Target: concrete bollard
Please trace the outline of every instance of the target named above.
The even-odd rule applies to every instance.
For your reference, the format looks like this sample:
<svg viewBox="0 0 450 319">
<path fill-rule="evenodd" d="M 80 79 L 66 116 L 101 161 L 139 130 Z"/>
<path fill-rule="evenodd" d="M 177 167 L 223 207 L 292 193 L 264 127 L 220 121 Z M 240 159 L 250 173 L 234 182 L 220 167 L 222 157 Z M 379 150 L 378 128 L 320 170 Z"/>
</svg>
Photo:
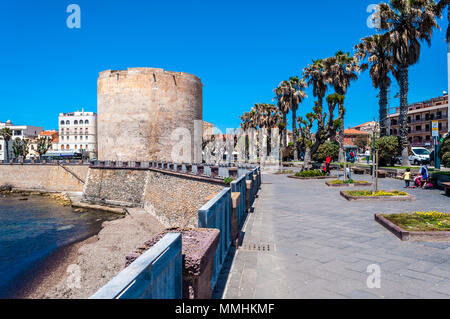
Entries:
<svg viewBox="0 0 450 319">
<path fill-rule="evenodd" d="M 232 192 L 231 194 L 232 204 L 231 225 L 231 238 L 232 242 L 235 247 L 238 247 L 239 243 L 239 229 L 237 211 L 240 199 L 240 192 Z"/>
<path fill-rule="evenodd" d="M 218 175 L 219 171 L 219 166 L 212 166 L 210 167 L 211 171 L 211 176 L 209 177 L 213 178 L 217 178 L 219 174 Z"/>
<path fill-rule="evenodd" d="M 228 168 L 228 172 L 230 178 L 231 176 L 233 179 L 237 179 L 238 177 L 238 168 L 236 167 L 230 167 L 232 168 Z"/>
<path fill-rule="evenodd" d="M 252 181 L 250 180 L 246 180 L 246 204 L 247 212 L 251 212 L 251 199 L 253 196 L 252 192 L 251 194 L 252 186 Z"/>
<path fill-rule="evenodd" d="M 181 229 L 177 228 L 172 228 L 161 232 L 126 256 L 126 267 L 154 245 L 168 233 L 182 233 L 182 253 L 183 257 L 182 274 L 183 281 L 182 294 L 182 299 L 211 299 L 212 295 L 211 279 L 213 273 L 214 259 L 215 253 L 219 243 L 220 237 L 220 231 L 217 229 L 208 229 L 204 228 L 190 229 L 185 228 Z"/>
</svg>

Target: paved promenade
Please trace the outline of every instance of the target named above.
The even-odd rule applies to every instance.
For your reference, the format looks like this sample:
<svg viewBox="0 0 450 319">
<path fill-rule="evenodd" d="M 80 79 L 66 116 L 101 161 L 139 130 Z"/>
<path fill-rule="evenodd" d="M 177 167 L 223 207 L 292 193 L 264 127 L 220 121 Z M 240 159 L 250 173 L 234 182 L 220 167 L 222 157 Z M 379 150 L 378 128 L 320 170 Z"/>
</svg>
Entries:
<svg viewBox="0 0 450 319">
<path fill-rule="evenodd" d="M 449 212 L 450 198 L 444 196 L 442 191 L 432 190 L 412 189 L 408 191 L 418 197 L 416 202 L 348 202 L 338 194 L 340 189 L 327 187 L 322 180 L 306 182 L 279 175 L 265 174 L 261 191 L 254 205 L 255 213 L 251 214 L 244 229 L 245 233 L 243 245 L 236 254 L 228 276 L 223 276 L 222 281 L 227 284 L 221 298 L 450 298 L 450 243 L 402 242 L 374 220 L 374 213 L 391 213 L 427 209 Z M 381 288 L 369 289 L 366 282 L 369 275 L 366 268 L 372 264 L 380 265 L 381 272 Z M 403 182 L 391 179 L 380 179 L 380 190 L 403 189 Z M 269 244 L 270 251 L 254 251 L 247 248 L 249 244 Z M 366 174 L 365 179 L 371 180 Z"/>
</svg>

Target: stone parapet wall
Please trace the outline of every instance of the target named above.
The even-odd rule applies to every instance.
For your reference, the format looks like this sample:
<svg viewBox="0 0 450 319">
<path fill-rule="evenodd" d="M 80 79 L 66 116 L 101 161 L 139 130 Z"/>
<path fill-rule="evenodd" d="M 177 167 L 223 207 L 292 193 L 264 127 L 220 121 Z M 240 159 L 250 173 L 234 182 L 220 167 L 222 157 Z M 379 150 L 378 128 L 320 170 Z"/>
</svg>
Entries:
<svg viewBox="0 0 450 319">
<path fill-rule="evenodd" d="M 88 201 L 100 203 L 112 204 L 132 207 L 135 206 L 142 206 L 142 202 L 147 176 L 149 172 L 145 170 L 117 169 L 91 169 L 89 170 L 88 179 L 84 192 L 84 198 Z"/>
<path fill-rule="evenodd" d="M 198 227 L 198 209 L 211 198 L 222 190 L 225 186 L 198 180 L 190 179 L 187 177 L 175 176 L 157 172 L 150 172 L 144 197 L 144 208 L 151 213 L 166 227 Z"/>
<path fill-rule="evenodd" d="M 64 165 L 64 168 L 56 164 L 44 164 L 38 165 L 22 164 L 0 164 L 0 185 L 10 185 L 15 188 L 26 189 L 32 189 L 44 191 L 53 191 L 60 192 L 65 191 L 78 192 L 82 192 L 85 184 L 81 181 L 85 181 L 88 173 L 89 167 L 88 165 Z"/>
<path fill-rule="evenodd" d="M 201 179 L 190 178 L 181 174 L 159 172 L 149 169 L 98 168 L 91 167 L 89 171 L 86 186 L 84 190 L 84 200 L 91 202 L 118 205 L 129 207 L 142 207 L 156 218 L 166 227 L 198 227 L 198 209 L 226 186 L 213 181 L 208 182 L 207 178 Z"/>
</svg>

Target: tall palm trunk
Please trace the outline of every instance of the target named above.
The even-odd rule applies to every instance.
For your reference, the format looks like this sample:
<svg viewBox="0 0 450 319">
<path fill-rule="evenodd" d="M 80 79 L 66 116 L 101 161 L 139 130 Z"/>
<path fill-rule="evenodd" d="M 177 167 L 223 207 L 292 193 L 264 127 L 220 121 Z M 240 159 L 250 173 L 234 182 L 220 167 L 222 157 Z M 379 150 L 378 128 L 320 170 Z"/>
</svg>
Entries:
<svg viewBox="0 0 450 319">
<path fill-rule="evenodd" d="M 245 162 L 248 162 L 250 158 L 249 157 L 249 139 L 248 132 L 246 132 L 245 135 Z"/>
<path fill-rule="evenodd" d="M 296 110 L 294 107 L 292 110 L 292 116 L 293 136 L 294 154 L 294 161 L 298 161 L 298 143 L 296 123 Z"/>
<path fill-rule="evenodd" d="M 287 145 L 287 113 L 283 113 L 283 121 L 284 127 L 282 131 L 282 141 L 281 145 L 282 147 L 286 147 Z"/>
<path fill-rule="evenodd" d="M 267 146 L 267 152 L 266 154 L 269 158 L 271 155 L 271 147 L 272 137 L 271 135 L 272 131 L 270 126 L 267 130 L 267 136 L 266 140 Z"/>
<path fill-rule="evenodd" d="M 402 166 L 410 166 L 409 158 L 408 141 L 408 125 L 407 121 L 408 103 L 408 89 L 409 85 L 408 74 L 408 66 L 401 66 L 399 71 L 400 97 L 400 113 L 399 117 L 400 125 L 400 132 L 402 151 Z"/>
<path fill-rule="evenodd" d="M 448 68 L 448 89 L 447 93 L 450 97 L 450 25 L 447 29 L 446 42 L 447 40 L 447 50 Z M 448 120 L 447 125 L 448 131 L 450 134 L 450 113 L 448 110 L 447 112 L 448 116 Z M 450 24 L 450 3 L 447 7 L 447 19 Z"/>
<path fill-rule="evenodd" d="M 384 85 L 380 87 L 379 104 L 379 111 L 380 131 L 380 136 L 382 137 L 387 135 L 387 126 L 386 128 L 387 120 L 387 89 Z"/>
<path fill-rule="evenodd" d="M 340 128 L 339 141 L 340 148 L 339 151 L 339 162 L 344 162 L 345 151 L 344 142 L 344 132 L 345 128 L 344 121 L 344 117 L 342 117 Z M 336 93 L 340 95 L 344 96 L 344 90 L 341 88 L 336 88 Z M 344 104 L 343 100 L 342 102 L 339 102 L 339 109 L 343 109 L 344 105 Z"/>
<path fill-rule="evenodd" d="M 9 160 L 9 141 L 6 139 L 4 139 L 5 143 L 5 148 L 4 152 L 5 156 L 4 157 L 7 163 Z"/>
</svg>

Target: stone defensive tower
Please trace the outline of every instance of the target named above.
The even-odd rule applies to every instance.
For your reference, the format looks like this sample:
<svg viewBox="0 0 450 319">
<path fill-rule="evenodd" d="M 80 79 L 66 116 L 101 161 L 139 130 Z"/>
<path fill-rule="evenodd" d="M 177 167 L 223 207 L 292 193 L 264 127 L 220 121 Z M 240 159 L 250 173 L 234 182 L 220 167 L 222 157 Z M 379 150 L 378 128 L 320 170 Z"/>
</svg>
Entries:
<svg viewBox="0 0 450 319">
<path fill-rule="evenodd" d="M 156 68 L 130 68 L 126 70 L 116 71 L 108 70 L 100 73 L 98 80 L 98 160 L 133 161 L 148 161 L 152 160 L 173 161 L 171 155 L 173 147 L 177 142 L 173 140 L 172 135 L 176 129 L 188 130 L 190 134 L 191 159 L 195 162 L 201 159 L 201 147 L 200 154 L 194 154 L 194 144 L 201 141 L 202 132 L 201 125 L 194 130 L 194 121 L 200 123 L 202 119 L 202 84 L 199 78 L 190 74 L 179 72 L 171 72 Z"/>
</svg>

